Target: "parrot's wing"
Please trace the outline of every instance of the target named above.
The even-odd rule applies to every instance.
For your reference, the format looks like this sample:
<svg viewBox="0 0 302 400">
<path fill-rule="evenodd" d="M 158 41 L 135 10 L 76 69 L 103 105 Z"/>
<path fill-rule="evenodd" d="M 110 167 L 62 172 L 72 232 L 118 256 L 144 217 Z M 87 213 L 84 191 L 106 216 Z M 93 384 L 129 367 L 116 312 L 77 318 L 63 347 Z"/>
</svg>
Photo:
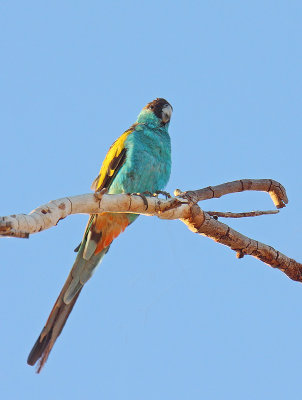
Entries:
<svg viewBox="0 0 302 400">
<path fill-rule="evenodd" d="M 124 146 L 125 141 L 130 134 L 134 131 L 137 124 L 138 123 L 134 124 L 117 139 L 111 146 L 104 160 L 99 173 L 91 185 L 91 190 L 98 191 L 104 188 L 110 189 L 109 188 L 115 177 L 124 163 L 126 159 L 127 150 Z M 92 224 L 95 218 L 95 214 L 92 214 L 88 222 L 84 233 L 83 238 L 79 245 L 73 251 L 78 252 L 81 246 L 88 234 L 90 230 Z M 95 249 L 91 249 L 90 253 L 93 253 Z M 87 255 L 88 246 L 87 247 L 86 253 Z"/>
<path fill-rule="evenodd" d="M 91 189 L 97 191 L 105 188 L 109 189 L 109 188 L 115 177 L 126 160 L 126 156 L 127 150 L 125 147 L 125 142 L 128 136 L 134 131 L 137 124 L 134 125 L 126 131 L 113 143 L 108 152 L 104 160 L 100 170 L 99 174 L 93 182 L 91 188 Z"/>
</svg>

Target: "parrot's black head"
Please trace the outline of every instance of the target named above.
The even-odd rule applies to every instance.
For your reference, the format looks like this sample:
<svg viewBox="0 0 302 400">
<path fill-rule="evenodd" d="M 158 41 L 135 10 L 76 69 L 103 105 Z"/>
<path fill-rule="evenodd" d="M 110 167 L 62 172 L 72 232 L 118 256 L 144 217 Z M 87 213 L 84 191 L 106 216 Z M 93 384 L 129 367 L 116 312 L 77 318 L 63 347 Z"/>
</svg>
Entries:
<svg viewBox="0 0 302 400">
<path fill-rule="evenodd" d="M 170 105 L 168 101 L 162 98 L 158 98 L 147 104 L 144 108 L 146 110 L 150 110 L 157 118 L 161 120 L 162 124 L 166 124 L 171 121 L 170 120 L 172 115 L 173 109 L 171 105 Z"/>
</svg>

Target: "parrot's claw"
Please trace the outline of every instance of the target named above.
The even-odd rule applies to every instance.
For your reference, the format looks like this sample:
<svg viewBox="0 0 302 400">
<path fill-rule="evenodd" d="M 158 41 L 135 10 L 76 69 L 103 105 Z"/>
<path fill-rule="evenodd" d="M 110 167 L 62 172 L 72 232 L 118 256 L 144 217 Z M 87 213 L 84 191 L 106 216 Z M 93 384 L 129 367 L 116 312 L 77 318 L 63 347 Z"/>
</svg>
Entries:
<svg viewBox="0 0 302 400">
<path fill-rule="evenodd" d="M 147 198 L 146 198 L 145 194 L 146 192 L 142 193 L 133 193 L 131 194 L 136 195 L 142 198 L 143 201 L 145 206 L 145 210 L 147 210 L 149 205 L 148 204 Z M 150 193 L 149 191 L 148 193 Z"/>
</svg>

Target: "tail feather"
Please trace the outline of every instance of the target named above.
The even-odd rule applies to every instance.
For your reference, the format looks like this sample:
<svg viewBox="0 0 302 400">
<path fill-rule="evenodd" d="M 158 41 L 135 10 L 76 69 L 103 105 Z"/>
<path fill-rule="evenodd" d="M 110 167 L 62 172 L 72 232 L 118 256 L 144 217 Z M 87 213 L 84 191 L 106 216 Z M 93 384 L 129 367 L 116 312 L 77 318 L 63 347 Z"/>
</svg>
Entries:
<svg viewBox="0 0 302 400">
<path fill-rule="evenodd" d="M 83 260 L 80 261 L 80 268 L 77 264 L 75 267 L 75 271 L 73 268 L 72 273 L 72 279 L 68 287 L 65 292 L 63 299 L 65 304 L 69 304 L 73 299 L 76 294 L 81 290 L 84 285 L 91 277 L 95 271 L 99 263 L 100 263 L 104 256 L 109 250 L 109 246 L 100 253 L 96 255 L 93 255 L 89 261 Z"/>
<path fill-rule="evenodd" d="M 71 274 L 70 274 L 58 298 L 42 331 L 31 351 L 26 362 L 30 365 L 34 366 L 38 360 L 39 362 L 37 369 L 37 373 L 39 373 L 43 367 L 47 360 L 50 352 L 56 340 L 60 334 L 66 322 L 68 317 L 71 312 L 76 301 L 79 295 L 81 290 L 80 290 L 69 304 L 65 304 L 63 300 L 64 294 L 72 279 Z"/>
</svg>

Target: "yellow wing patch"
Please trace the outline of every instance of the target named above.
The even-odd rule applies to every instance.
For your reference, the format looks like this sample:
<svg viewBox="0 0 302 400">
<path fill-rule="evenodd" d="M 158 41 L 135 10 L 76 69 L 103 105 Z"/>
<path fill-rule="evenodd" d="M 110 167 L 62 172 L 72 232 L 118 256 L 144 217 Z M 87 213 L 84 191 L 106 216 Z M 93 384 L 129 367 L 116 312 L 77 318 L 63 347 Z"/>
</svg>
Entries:
<svg viewBox="0 0 302 400">
<path fill-rule="evenodd" d="M 134 124 L 131 128 L 123 133 L 112 145 L 109 150 L 104 160 L 100 170 L 99 174 L 92 184 L 91 189 L 96 191 L 101 189 L 105 187 L 109 188 L 110 184 L 125 161 L 126 155 L 126 148 L 123 146 L 128 136 L 134 131 L 136 124 Z"/>
</svg>

